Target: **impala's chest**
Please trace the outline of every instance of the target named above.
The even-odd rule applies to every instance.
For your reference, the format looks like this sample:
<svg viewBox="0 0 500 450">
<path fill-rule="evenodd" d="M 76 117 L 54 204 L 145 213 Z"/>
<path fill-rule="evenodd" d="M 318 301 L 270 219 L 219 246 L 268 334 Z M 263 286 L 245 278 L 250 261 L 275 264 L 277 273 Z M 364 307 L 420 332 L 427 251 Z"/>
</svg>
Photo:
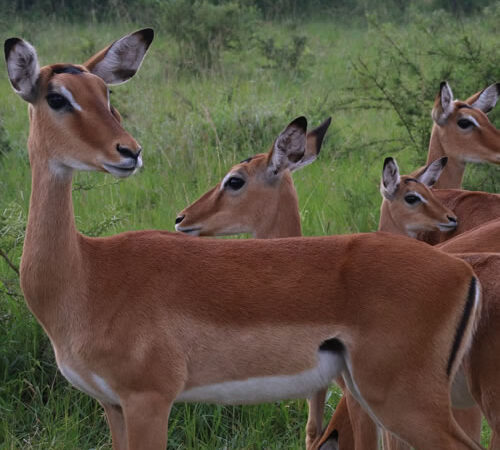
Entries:
<svg viewBox="0 0 500 450">
<path fill-rule="evenodd" d="M 63 375 L 74 387 L 103 402 L 116 405 L 120 403 L 118 395 L 113 390 L 105 379 L 97 374 L 87 370 L 83 369 L 78 365 L 73 364 L 72 366 L 66 363 L 58 363 L 59 369 Z"/>
</svg>

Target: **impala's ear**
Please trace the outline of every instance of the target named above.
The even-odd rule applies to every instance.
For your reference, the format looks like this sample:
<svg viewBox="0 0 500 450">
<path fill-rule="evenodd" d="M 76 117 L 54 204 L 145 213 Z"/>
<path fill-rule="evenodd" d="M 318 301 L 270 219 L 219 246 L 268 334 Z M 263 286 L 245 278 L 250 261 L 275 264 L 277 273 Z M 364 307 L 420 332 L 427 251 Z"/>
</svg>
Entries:
<svg viewBox="0 0 500 450">
<path fill-rule="evenodd" d="M 384 161 L 384 163 L 381 183 L 380 188 L 381 195 L 388 200 L 393 200 L 400 183 L 400 178 L 399 169 L 397 164 L 395 160 L 391 157 L 387 157 Z"/>
<path fill-rule="evenodd" d="M 451 89 L 449 85 L 446 81 L 442 81 L 440 87 L 440 91 L 436 97 L 434 106 L 431 114 L 434 121 L 439 125 L 444 125 L 446 122 L 449 116 L 453 111 L 453 94 Z"/>
<path fill-rule="evenodd" d="M 482 91 L 475 94 L 465 101 L 467 103 L 472 107 L 480 110 L 486 113 L 490 112 L 495 106 L 498 100 L 500 93 L 500 83 L 495 83 L 486 88 Z"/>
<path fill-rule="evenodd" d="M 17 38 L 10 38 L 5 41 L 4 48 L 5 57 L 9 79 L 13 89 L 17 93 L 25 100 L 32 103 L 36 99 L 37 93 L 37 83 L 40 72 L 37 55 L 33 46 L 24 40 Z"/>
<path fill-rule="evenodd" d="M 323 122 L 323 123 L 313 130 L 307 134 L 306 139 L 306 148 L 303 157 L 296 163 L 291 164 L 289 168 L 290 171 L 294 171 L 300 169 L 305 166 L 315 161 L 318 156 L 320 152 L 324 137 L 331 122 L 331 116 Z"/>
<path fill-rule="evenodd" d="M 269 154 L 268 167 L 268 175 L 272 177 L 298 163 L 304 156 L 306 149 L 306 137 L 307 121 L 305 117 L 301 116 L 290 123 L 281 133 L 276 140 Z"/>
<path fill-rule="evenodd" d="M 111 85 L 123 83 L 127 81 L 137 72 L 154 37 L 154 32 L 151 28 L 146 28 L 130 34 L 116 41 L 95 55 L 86 62 L 84 64 L 90 72 L 102 78 L 106 83 Z"/>
<path fill-rule="evenodd" d="M 431 187 L 437 182 L 443 171 L 448 161 L 448 157 L 443 157 L 434 161 L 427 166 L 420 172 L 416 178 L 418 181 L 429 187 Z"/>
</svg>

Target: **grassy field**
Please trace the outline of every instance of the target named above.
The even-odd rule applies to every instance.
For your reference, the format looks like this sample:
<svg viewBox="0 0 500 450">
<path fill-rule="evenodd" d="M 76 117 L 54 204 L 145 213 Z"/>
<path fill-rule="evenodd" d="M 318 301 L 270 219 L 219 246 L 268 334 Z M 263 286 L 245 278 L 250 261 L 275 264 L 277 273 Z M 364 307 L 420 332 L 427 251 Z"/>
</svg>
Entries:
<svg viewBox="0 0 500 450">
<path fill-rule="evenodd" d="M 124 125 L 144 147 L 144 168 L 137 176 L 120 182 L 101 174 L 80 174 L 75 177 L 74 204 L 79 230 L 90 235 L 107 235 L 126 230 L 154 228 L 173 230 L 175 214 L 221 179 L 232 163 L 268 149 L 276 135 L 295 117 L 305 114 L 312 128 L 330 115 L 334 118 L 318 161 L 293 176 L 299 195 L 304 235 L 319 235 L 376 230 L 380 200 L 378 185 L 384 157 L 395 156 L 404 174 L 424 163 L 431 124 L 430 110 L 441 79 L 448 79 L 457 98 L 465 98 L 500 78 L 498 39 L 500 5 L 479 16 L 459 22 L 441 13 L 410 17 L 408 23 L 383 25 L 373 20 L 355 22 L 332 16 L 306 22 L 259 23 L 253 38 L 239 51 L 225 51 L 216 67 L 194 71 L 185 69 L 176 44 L 163 28 L 157 28 L 156 38 L 139 74 L 126 85 L 113 87 L 112 102 L 123 115 Z M 50 344 L 23 301 L 16 272 L 0 257 L 0 448 L 74 449 L 110 448 L 110 439 L 101 408 L 96 402 L 72 388 L 57 371 Z M 242 407 L 224 407 L 208 405 L 176 405 L 170 419 L 169 448 L 192 449 L 302 449 L 307 408 L 303 401 Z M 0 247 L 15 266 L 19 265 L 30 192 L 30 175 L 26 147 L 28 121 L 26 104 L 12 92 L 2 60 L 0 82 Z M 120 22 L 71 24 L 48 18 L 40 22 L 17 19 L 3 22 L 1 37 L 20 36 L 34 43 L 42 64 L 83 61 L 111 41 L 146 24 Z M 293 35 L 305 37 L 307 42 L 295 68 L 283 60 L 270 61 L 260 49 L 257 38 L 274 37 L 278 46 L 288 46 Z M 476 165 L 467 169 L 465 187 L 500 192 L 499 168 Z M 339 391 L 331 390 L 328 415 L 339 400 Z M 498 127 L 500 114 L 496 111 L 490 116 Z M 489 435 L 485 426 L 484 443 Z"/>
</svg>

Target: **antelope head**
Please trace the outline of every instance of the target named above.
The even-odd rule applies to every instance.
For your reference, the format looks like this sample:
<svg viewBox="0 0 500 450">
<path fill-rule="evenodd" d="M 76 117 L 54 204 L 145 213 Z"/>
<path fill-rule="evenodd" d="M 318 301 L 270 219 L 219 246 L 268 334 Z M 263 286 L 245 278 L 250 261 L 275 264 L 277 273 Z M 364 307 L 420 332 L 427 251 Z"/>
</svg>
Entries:
<svg viewBox="0 0 500 450">
<path fill-rule="evenodd" d="M 83 64 L 56 64 L 39 67 L 37 54 L 32 45 L 19 38 L 8 39 L 5 43 L 5 55 L 10 82 L 14 91 L 29 104 L 30 130 L 28 144 L 32 166 L 33 160 L 44 161 L 50 171 L 57 176 L 66 176 L 74 170 L 103 171 L 118 177 L 125 177 L 134 173 L 142 165 L 141 146 L 122 128 L 120 113 L 111 105 L 109 85 L 121 84 L 129 80 L 138 70 L 154 36 L 153 29 L 143 29 L 121 38 L 99 52 Z"/>
</svg>

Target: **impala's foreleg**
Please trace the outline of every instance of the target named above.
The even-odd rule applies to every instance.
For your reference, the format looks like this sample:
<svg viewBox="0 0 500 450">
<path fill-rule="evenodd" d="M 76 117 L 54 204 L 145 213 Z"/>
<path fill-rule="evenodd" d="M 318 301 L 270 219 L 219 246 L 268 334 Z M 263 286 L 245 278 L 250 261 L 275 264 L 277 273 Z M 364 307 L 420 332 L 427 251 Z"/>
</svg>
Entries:
<svg viewBox="0 0 500 450">
<path fill-rule="evenodd" d="M 113 405 L 101 402 L 101 404 L 104 408 L 109 428 L 111 432 L 112 438 L 112 444 L 113 450 L 127 450 L 126 434 L 125 425 L 125 420 L 123 414 L 122 408 L 117 405 Z"/>
<path fill-rule="evenodd" d="M 135 393 L 131 395 L 122 404 L 126 427 L 127 450 L 165 450 L 167 446 L 168 418 L 173 402 L 166 399 L 159 393 L 152 392 L 150 393 Z"/>
</svg>

